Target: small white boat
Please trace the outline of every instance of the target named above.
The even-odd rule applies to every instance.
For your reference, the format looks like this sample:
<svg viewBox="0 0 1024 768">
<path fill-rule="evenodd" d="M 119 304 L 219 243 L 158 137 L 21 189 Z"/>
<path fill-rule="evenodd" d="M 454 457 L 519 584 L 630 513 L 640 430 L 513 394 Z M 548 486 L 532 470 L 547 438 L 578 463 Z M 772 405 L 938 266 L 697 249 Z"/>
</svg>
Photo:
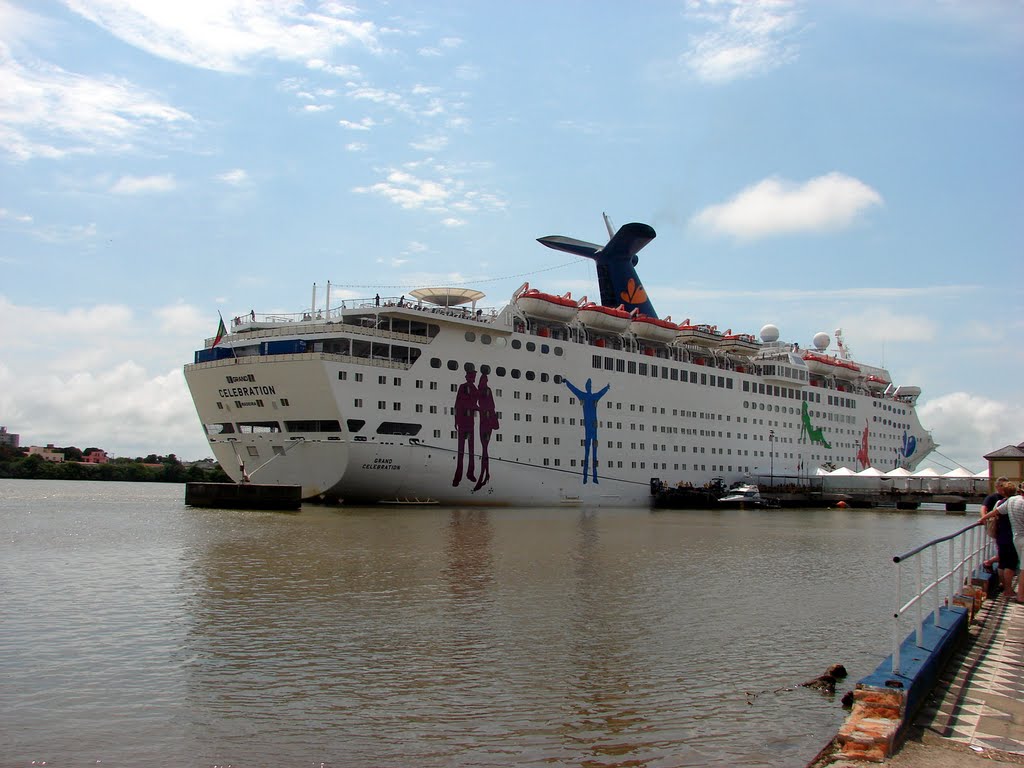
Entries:
<svg viewBox="0 0 1024 768">
<path fill-rule="evenodd" d="M 726 507 L 753 508 L 776 508 L 780 507 L 778 500 L 761 497 L 758 485 L 738 484 L 730 488 L 726 495 L 718 498 L 718 505 Z"/>
</svg>

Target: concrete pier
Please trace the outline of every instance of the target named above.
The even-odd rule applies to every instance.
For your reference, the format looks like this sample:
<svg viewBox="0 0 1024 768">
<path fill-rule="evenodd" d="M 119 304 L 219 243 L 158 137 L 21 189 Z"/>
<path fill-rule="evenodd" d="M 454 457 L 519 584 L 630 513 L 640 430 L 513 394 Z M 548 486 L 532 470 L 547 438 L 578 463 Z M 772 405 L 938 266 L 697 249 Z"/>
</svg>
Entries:
<svg viewBox="0 0 1024 768">
<path fill-rule="evenodd" d="M 854 696 L 860 700 L 835 739 L 808 768 L 860 768 L 871 763 L 902 768 L 944 768 L 1001 765 L 1024 765 L 1024 606 L 1007 598 L 985 599 L 984 589 L 978 589 L 940 621 L 940 626 L 949 624 L 945 643 L 933 635 L 927 642 L 919 663 L 904 670 L 910 679 L 897 677 L 895 682 L 908 683 L 904 696 L 899 688 L 892 689 L 893 695 L 886 696 L 886 679 L 873 680 L 871 675 L 860 682 Z M 911 702 L 912 680 L 929 681 L 918 704 Z M 924 667 L 934 663 L 936 667 L 934 677 Z M 962 623 L 954 619 L 954 611 L 964 616 Z"/>
</svg>

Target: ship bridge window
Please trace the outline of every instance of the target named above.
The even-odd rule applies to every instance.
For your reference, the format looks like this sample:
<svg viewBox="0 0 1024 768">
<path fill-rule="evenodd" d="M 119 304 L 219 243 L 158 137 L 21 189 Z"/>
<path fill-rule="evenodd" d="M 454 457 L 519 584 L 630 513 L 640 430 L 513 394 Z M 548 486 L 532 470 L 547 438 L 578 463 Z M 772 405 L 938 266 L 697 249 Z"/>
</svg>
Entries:
<svg viewBox="0 0 1024 768">
<path fill-rule="evenodd" d="M 268 422 L 239 422 L 237 425 L 239 432 L 245 434 L 272 433 L 282 432 L 279 422 L 274 421 Z"/>
<path fill-rule="evenodd" d="M 299 432 L 341 432 L 340 423 L 336 420 L 291 420 L 285 422 L 285 430 L 290 433 Z"/>
<path fill-rule="evenodd" d="M 204 424 L 204 429 L 208 435 L 229 434 L 234 433 L 234 427 L 232 423 L 213 423 L 209 424 Z"/>
<path fill-rule="evenodd" d="M 349 432 L 354 433 L 358 433 L 362 429 L 365 424 L 365 420 L 357 419 L 348 419 L 346 422 L 346 426 Z"/>
<path fill-rule="evenodd" d="M 418 434 L 422 428 L 421 424 L 385 421 L 380 424 L 376 430 L 377 434 L 395 435 L 414 436 Z"/>
</svg>

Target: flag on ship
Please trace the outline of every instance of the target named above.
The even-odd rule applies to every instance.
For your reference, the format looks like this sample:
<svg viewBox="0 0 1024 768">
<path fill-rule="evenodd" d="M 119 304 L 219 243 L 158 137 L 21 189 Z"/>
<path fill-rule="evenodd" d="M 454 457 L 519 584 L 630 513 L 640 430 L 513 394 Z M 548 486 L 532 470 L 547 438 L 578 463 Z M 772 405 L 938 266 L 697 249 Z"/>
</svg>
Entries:
<svg viewBox="0 0 1024 768">
<path fill-rule="evenodd" d="M 213 343 L 210 348 L 216 347 L 223 339 L 227 332 L 222 316 L 219 311 L 219 322 Z"/>
</svg>

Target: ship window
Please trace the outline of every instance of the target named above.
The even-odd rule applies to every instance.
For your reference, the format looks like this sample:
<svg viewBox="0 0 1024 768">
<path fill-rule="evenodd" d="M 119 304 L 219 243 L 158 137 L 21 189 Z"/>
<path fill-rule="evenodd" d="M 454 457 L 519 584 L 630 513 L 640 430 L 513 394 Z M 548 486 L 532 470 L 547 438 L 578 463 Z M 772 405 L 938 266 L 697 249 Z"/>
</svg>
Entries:
<svg viewBox="0 0 1024 768">
<path fill-rule="evenodd" d="M 613 358 L 609 357 L 604 357 L 604 370 L 613 370 L 614 364 Z"/>
<path fill-rule="evenodd" d="M 361 398 L 357 398 L 355 399 L 354 400 L 354 407 L 362 407 L 363 405 L 363 401 Z"/>
<path fill-rule="evenodd" d="M 349 432 L 354 433 L 358 433 L 362 429 L 365 424 L 365 420 L 355 419 L 348 419 L 346 422 L 346 426 Z"/>
<path fill-rule="evenodd" d="M 562 376 L 558 374 L 555 374 L 553 378 L 554 383 L 556 384 L 560 384 L 564 381 L 563 380 Z M 557 403 L 557 399 L 556 397 L 556 401 Z"/>
<path fill-rule="evenodd" d="M 534 342 L 530 341 L 526 343 L 526 347 L 527 351 L 532 352 L 536 351 L 536 345 Z"/>
<path fill-rule="evenodd" d="M 691 384 L 692 383 L 696 384 L 697 382 L 697 372 L 691 370 L 689 378 Z"/>
<path fill-rule="evenodd" d="M 491 373 L 491 369 L 489 365 L 483 364 L 480 367 L 480 373 L 484 375 L 488 375 Z"/>
<path fill-rule="evenodd" d="M 401 435 L 412 436 L 417 435 L 422 428 L 421 424 L 398 422 L 382 422 L 376 430 L 377 434 Z"/>
<path fill-rule="evenodd" d="M 642 376 L 646 376 L 648 372 L 648 365 L 645 363 L 639 363 L 639 368 L 638 373 Z"/>
<path fill-rule="evenodd" d="M 545 383 L 549 381 L 549 376 L 547 373 L 543 372 L 540 374 L 540 378 L 541 382 Z"/>
<path fill-rule="evenodd" d="M 487 334 L 481 334 L 480 340 L 482 344 L 486 345 L 490 345 L 492 341 L 491 336 Z"/>
<path fill-rule="evenodd" d="M 615 370 L 618 372 L 625 372 L 625 361 L 621 359 L 616 359 L 615 363 L 616 367 Z"/>
<path fill-rule="evenodd" d="M 450 359 L 447 363 L 447 368 L 452 371 L 458 370 L 458 362 Z"/>
<path fill-rule="evenodd" d="M 600 355 L 592 355 L 592 367 L 596 369 L 600 369 L 602 365 L 602 359 Z"/>
<path fill-rule="evenodd" d="M 274 420 L 270 422 L 240 422 L 237 424 L 238 432 L 245 434 L 272 433 L 281 431 L 280 424 Z"/>
<path fill-rule="evenodd" d="M 463 367 L 464 367 L 465 372 L 475 372 L 476 368 L 474 363 L 470 362 L 466 362 Z"/>
<path fill-rule="evenodd" d="M 208 435 L 227 434 L 234 433 L 234 426 L 230 423 L 212 423 L 203 425 Z"/>
<path fill-rule="evenodd" d="M 364 374 L 356 372 L 358 373 L 355 373 L 355 381 L 358 382 L 362 382 L 363 380 L 363 375 Z"/>
<path fill-rule="evenodd" d="M 290 433 L 299 432 L 341 432 L 340 423 L 336 420 L 294 420 L 285 422 L 285 430 Z"/>
<path fill-rule="evenodd" d="M 339 371 L 338 374 L 338 379 L 341 380 L 347 380 L 347 372 L 345 371 Z"/>
<path fill-rule="evenodd" d="M 441 367 L 441 360 L 438 358 L 431 358 L 430 363 L 431 367 L 437 369 Z"/>
<path fill-rule="evenodd" d="M 535 380 L 536 376 L 535 372 L 531 370 L 527 370 L 525 374 L 526 379 L 531 381 Z"/>
<path fill-rule="evenodd" d="M 563 348 L 556 346 L 554 349 L 554 354 L 557 356 L 562 356 L 564 351 L 563 352 Z"/>
<path fill-rule="evenodd" d="M 254 445 L 248 445 L 247 448 L 247 452 L 249 456 L 254 457 L 259 457 L 258 447 Z"/>
<path fill-rule="evenodd" d="M 505 337 L 497 337 L 495 341 L 496 345 L 503 348 L 507 345 L 508 341 Z"/>
<path fill-rule="evenodd" d="M 520 340 L 516 339 L 511 340 L 511 345 L 513 349 L 520 349 L 522 345 Z"/>
<path fill-rule="evenodd" d="M 470 330 L 465 333 L 465 338 L 467 342 L 474 342 L 476 339 L 476 334 Z"/>
<path fill-rule="evenodd" d="M 521 373 L 519 369 L 512 369 L 511 372 L 511 377 L 514 379 L 519 379 L 521 375 Z"/>
<path fill-rule="evenodd" d="M 679 373 L 678 369 L 671 369 L 671 379 L 674 381 L 678 381 L 679 377 Z"/>
<path fill-rule="evenodd" d="M 542 344 L 540 349 L 542 354 L 548 354 L 550 351 L 550 347 L 546 344 Z"/>
</svg>

